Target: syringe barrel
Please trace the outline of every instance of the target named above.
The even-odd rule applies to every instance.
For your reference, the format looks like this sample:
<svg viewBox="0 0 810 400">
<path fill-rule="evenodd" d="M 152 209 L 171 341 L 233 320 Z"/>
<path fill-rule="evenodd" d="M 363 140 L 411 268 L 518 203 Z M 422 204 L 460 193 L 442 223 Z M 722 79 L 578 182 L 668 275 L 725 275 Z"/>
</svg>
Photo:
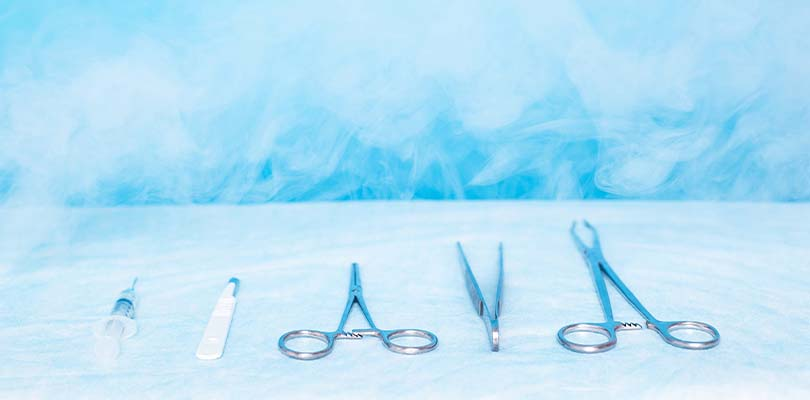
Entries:
<svg viewBox="0 0 810 400">
<path fill-rule="evenodd" d="M 118 315 L 127 318 L 131 319 L 135 319 L 135 315 L 136 307 L 137 297 L 133 289 L 128 289 L 121 292 L 121 294 L 117 300 L 112 310 L 111 315 Z"/>
</svg>

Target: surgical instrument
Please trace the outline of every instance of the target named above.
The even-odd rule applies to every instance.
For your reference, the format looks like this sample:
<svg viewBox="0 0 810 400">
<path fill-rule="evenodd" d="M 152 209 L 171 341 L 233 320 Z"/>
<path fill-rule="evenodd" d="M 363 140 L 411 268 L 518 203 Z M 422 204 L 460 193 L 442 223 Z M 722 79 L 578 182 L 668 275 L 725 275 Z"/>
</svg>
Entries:
<svg viewBox="0 0 810 400">
<path fill-rule="evenodd" d="M 240 284 L 240 280 L 234 277 L 229 280 L 227 285 L 221 294 L 212 313 L 196 352 L 197 358 L 203 360 L 213 360 L 221 358 L 223 354 L 236 304 L 236 296 L 238 292 Z"/>
<path fill-rule="evenodd" d="M 278 347 L 283 354 L 294 359 L 305 360 L 312 360 L 321 358 L 331 353 L 336 340 L 345 339 L 360 339 L 366 335 L 377 337 L 381 339 L 384 346 L 391 351 L 403 354 L 416 354 L 428 352 L 434 350 L 438 344 L 438 339 L 433 333 L 419 329 L 404 329 L 386 330 L 378 329 L 374 323 L 364 300 L 359 273 L 359 267 L 355 262 L 351 268 L 351 274 L 348 299 L 339 324 L 336 330 L 332 332 L 327 332 L 315 330 L 297 330 L 285 333 L 279 338 Z M 288 342 L 297 338 L 312 338 L 325 343 L 326 347 L 317 351 L 311 352 L 291 350 L 288 346 Z M 355 329 L 350 332 L 343 330 L 355 302 L 358 305 L 369 326 L 369 329 Z M 393 342 L 393 340 L 402 337 L 414 337 L 427 339 L 429 343 L 417 346 L 401 345 Z"/>
<path fill-rule="evenodd" d="M 591 269 L 598 296 L 605 318 L 605 322 L 599 323 L 590 322 L 567 325 L 559 330 L 557 336 L 558 340 L 563 347 L 576 352 L 587 353 L 597 353 L 606 351 L 615 347 L 617 341 L 616 332 L 622 330 L 635 330 L 643 328 L 640 324 L 634 323 L 620 322 L 615 320 L 607 291 L 604 274 L 605 274 L 624 297 L 646 320 L 647 328 L 657 331 L 664 341 L 673 346 L 686 349 L 709 349 L 719 344 L 720 334 L 714 327 L 706 323 L 694 321 L 661 321 L 655 318 L 640 302 L 612 269 L 603 256 L 600 241 L 596 229 L 584 220 L 585 227 L 592 232 L 593 240 L 591 247 L 587 247 L 576 233 L 576 221 L 571 226 L 570 233 L 579 251 L 583 256 L 586 263 Z M 606 337 L 607 341 L 595 344 L 580 344 L 567 339 L 567 335 L 580 332 L 594 333 Z M 709 339 L 701 341 L 686 340 L 675 337 L 671 333 L 680 330 L 688 330 L 702 332 L 709 335 Z"/>
<path fill-rule="evenodd" d="M 491 347 L 491 351 L 495 352 L 499 351 L 500 334 L 499 331 L 499 317 L 501 313 L 503 289 L 503 246 L 500 242 L 498 248 L 499 253 L 498 262 L 498 280 L 494 306 L 494 310 L 491 311 L 484 299 L 482 292 L 472 271 L 464 252 L 461 244 L 456 242 L 459 255 L 459 260 L 464 270 L 465 281 L 467 289 L 477 313 L 485 323 Z"/>
<path fill-rule="evenodd" d="M 138 298 L 134 290 L 138 279 L 137 276 L 133 281 L 131 286 L 120 293 L 109 316 L 105 317 L 95 325 L 94 332 L 97 339 L 95 350 L 96 354 L 103 359 L 108 360 L 116 359 L 120 351 L 120 341 L 134 336 L 137 332 L 137 324 L 135 320 L 135 314 Z"/>
</svg>

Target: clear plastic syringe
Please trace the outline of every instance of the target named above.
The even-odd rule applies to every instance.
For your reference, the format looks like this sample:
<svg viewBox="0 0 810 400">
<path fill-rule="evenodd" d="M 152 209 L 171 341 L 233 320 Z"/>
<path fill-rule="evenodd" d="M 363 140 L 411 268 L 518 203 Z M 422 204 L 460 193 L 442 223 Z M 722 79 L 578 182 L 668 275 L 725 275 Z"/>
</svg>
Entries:
<svg viewBox="0 0 810 400">
<path fill-rule="evenodd" d="M 120 351 L 120 340 L 129 338 L 136 334 L 137 330 L 137 325 L 135 321 L 135 312 L 138 298 L 134 290 L 137 279 L 136 277 L 131 286 L 121 292 L 115 303 L 110 315 L 104 318 L 98 322 L 95 328 L 95 334 L 97 339 L 95 349 L 96 355 L 104 360 L 116 359 Z"/>
</svg>

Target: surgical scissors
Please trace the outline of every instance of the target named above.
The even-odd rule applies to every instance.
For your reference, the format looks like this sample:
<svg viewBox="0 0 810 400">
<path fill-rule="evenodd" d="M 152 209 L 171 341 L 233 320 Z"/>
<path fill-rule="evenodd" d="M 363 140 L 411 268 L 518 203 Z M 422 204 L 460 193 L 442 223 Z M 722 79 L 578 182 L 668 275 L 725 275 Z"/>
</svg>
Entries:
<svg viewBox="0 0 810 400">
<path fill-rule="evenodd" d="M 387 349 L 400 354 L 419 354 L 434 350 L 438 344 L 438 340 L 435 334 L 421 329 L 406 329 L 384 330 L 378 329 L 374 323 L 364 300 L 359 275 L 359 266 L 355 262 L 352 265 L 348 299 L 339 325 L 335 331 L 329 332 L 314 330 L 297 330 L 286 333 L 279 338 L 278 345 L 281 352 L 289 357 L 301 360 L 312 360 L 321 358 L 331 353 L 333 349 L 335 341 L 341 339 L 360 339 L 365 335 L 373 336 L 380 338 Z M 311 338 L 319 340 L 325 343 L 326 347 L 318 351 L 310 352 L 291 350 L 286 343 L 296 338 Z M 350 332 L 345 331 L 344 327 L 355 303 L 359 306 L 369 326 L 369 329 L 355 329 Z M 427 339 L 429 343 L 417 346 L 400 345 L 391 341 L 401 337 L 415 337 Z"/>
<path fill-rule="evenodd" d="M 557 338 L 562 346 L 572 351 L 584 353 L 598 353 L 612 349 L 617 343 L 616 332 L 620 330 L 635 330 L 643 328 L 640 324 L 615 321 L 606 287 L 604 275 L 606 275 L 625 298 L 646 320 L 647 328 L 657 331 L 664 341 L 673 346 L 686 349 L 709 349 L 718 345 L 720 340 L 720 334 L 714 327 L 706 323 L 694 321 L 661 321 L 655 318 L 640 302 L 612 269 L 603 256 L 597 230 L 584 220 L 585 227 L 591 231 L 593 236 L 593 243 L 591 247 L 587 247 L 576 233 L 576 221 L 570 227 L 570 233 L 578 249 L 591 269 L 597 292 L 606 321 L 602 323 L 577 323 L 565 326 L 558 331 Z M 565 336 L 578 332 L 587 332 L 599 334 L 607 338 L 606 342 L 594 344 L 582 344 L 571 341 Z M 709 335 L 710 339 L 703 341 L 696 341 L 680 339 L 670 333 L 679 330 L 690 330 L 703 332 Z"/>
<path fill-rule="evenodd" d="M 482 292 L 472 271 L 465 255 L 461 244 L 457 242 L 457 247 L 459 254 L 459 259 L 464 271 L 465 281 L 467 289 L 477 313 L 485 323 L 491 347 L 491 351 L 495 352 L 499 351 L 499 318 L 501 311 L 503 288 L 503 245 L 499 242 L 499 257 L 498 261 L 499 271 L 494 310 L 491 312 L 487 304 L 484 299 Z"/>
</svg>

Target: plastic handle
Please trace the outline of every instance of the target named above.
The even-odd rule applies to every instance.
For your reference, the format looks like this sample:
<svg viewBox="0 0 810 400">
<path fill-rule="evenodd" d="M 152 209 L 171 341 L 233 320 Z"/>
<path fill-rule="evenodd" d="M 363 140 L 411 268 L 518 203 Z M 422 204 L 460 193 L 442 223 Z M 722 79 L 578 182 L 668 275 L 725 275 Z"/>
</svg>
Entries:
<svg viewBox="0 0 810 400">
<path fill-rule="evenodd" d="M 203 360 L 214 360 L 222 357 L 226 343 L 233 315 L 236 305 L 236 298 L 232 296 L 222 296 L 218 301 L 215 307 L 196 352 L 197 358 Z"/>
</svg>

